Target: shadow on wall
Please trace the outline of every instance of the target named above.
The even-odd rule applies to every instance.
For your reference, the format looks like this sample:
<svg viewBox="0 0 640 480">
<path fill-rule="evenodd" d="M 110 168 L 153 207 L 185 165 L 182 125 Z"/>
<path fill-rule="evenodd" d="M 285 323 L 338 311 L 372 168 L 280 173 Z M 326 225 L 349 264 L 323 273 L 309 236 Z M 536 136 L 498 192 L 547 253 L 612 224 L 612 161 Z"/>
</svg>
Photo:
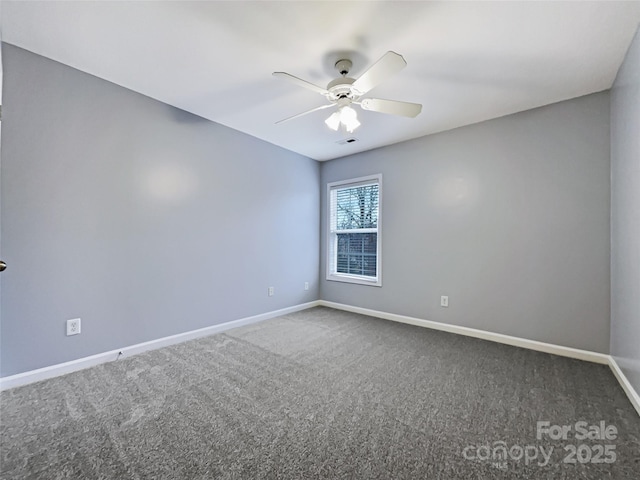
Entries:
<svg viewBox="0 0 640 480">
<path fill-rule="evenodd" d="M 211 121 L 205 118 L 178 108 L 165 104 L 163 104 L 170 117 L 178 123 L 183 124 L 211 123 Z"/>
</svg>

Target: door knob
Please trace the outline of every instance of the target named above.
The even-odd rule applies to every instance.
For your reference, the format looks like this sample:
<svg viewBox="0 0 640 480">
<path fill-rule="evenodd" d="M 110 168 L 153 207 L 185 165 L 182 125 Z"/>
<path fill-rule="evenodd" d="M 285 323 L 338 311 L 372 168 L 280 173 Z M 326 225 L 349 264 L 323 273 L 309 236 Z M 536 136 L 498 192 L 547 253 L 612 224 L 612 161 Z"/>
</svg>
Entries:
<svg viewBox="0 0 640 480">
<path fill-rule="evenodd" d="M 4 271 L 6 268 L 6 263 L 4 261 L 0 260 L 0 272 Z"/>
</svg>

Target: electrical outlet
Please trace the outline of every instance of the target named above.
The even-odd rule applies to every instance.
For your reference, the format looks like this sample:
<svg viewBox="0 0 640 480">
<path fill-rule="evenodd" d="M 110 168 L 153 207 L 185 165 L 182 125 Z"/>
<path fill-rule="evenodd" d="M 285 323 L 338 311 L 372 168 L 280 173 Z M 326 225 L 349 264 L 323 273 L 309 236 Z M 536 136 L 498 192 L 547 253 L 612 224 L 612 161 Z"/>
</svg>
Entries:
<svg viewBox="0 0 640 480">
<path fill-rule="evenodd" d="M 441 307 L 448 307 L 449 305 L 449 300 L 448 296 L 441 296 L 441 304 L 440 302 Z"/>
<path fill-rule="evenodd" d="M 309 282 L 305 282 L 304 285 L 304 290 L 308 291 L 309 289 Z"/>
<path fill-rule="evenodd" d="M 270 297 L 274 295 L 274 287 L 269 287 L 268 290 L 268 296 L 270 296 Z"/>
<path fill-rule="evenodd" d="M 75 318 L 77 319 L 73 319 L 67 320 L 66 325 L 66 334 L 67 336 L 76 335 L 81 333 L 81 319 L 79 318 Z"/>
</svg>

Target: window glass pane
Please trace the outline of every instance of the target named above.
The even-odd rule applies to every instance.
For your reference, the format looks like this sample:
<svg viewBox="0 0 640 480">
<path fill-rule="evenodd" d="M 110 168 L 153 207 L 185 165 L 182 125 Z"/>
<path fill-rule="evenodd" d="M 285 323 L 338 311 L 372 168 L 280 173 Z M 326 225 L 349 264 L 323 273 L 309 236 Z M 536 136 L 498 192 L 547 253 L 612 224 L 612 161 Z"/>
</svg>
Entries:
<svg viewBox="0 0 640 480">
<path fill-rule="evenodd" d="M 364 228 L 377 228 L 378 218 L 378 184 L 350 188 L 338 189 L 336 193 L 336 226 L 337 230 Z"/>
<path fill-rule="evenodd" d="M 346 234 L 337 234 L 337 256 L 336 269 L 337 273 L 341 273 L 372 276 L 376 276 L 377 266 L 377 233 L 350 233 Z"/>
</svg>

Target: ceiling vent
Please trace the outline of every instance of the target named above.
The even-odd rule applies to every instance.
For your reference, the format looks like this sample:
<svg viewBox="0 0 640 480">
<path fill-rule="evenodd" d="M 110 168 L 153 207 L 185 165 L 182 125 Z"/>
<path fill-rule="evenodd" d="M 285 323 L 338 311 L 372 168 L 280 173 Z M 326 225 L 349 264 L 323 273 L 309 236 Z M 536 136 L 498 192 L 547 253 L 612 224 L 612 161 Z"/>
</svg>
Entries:
<svg viewBox="0 0 640 480">
<path fill-rule="evenodd" d="M 342 145 L 350 144 L 359 141 L 355 138 L 351 137 L 351 138 L 344 139 L 337 142 L 335 142 L 339 144 Z"/>
</svg>

